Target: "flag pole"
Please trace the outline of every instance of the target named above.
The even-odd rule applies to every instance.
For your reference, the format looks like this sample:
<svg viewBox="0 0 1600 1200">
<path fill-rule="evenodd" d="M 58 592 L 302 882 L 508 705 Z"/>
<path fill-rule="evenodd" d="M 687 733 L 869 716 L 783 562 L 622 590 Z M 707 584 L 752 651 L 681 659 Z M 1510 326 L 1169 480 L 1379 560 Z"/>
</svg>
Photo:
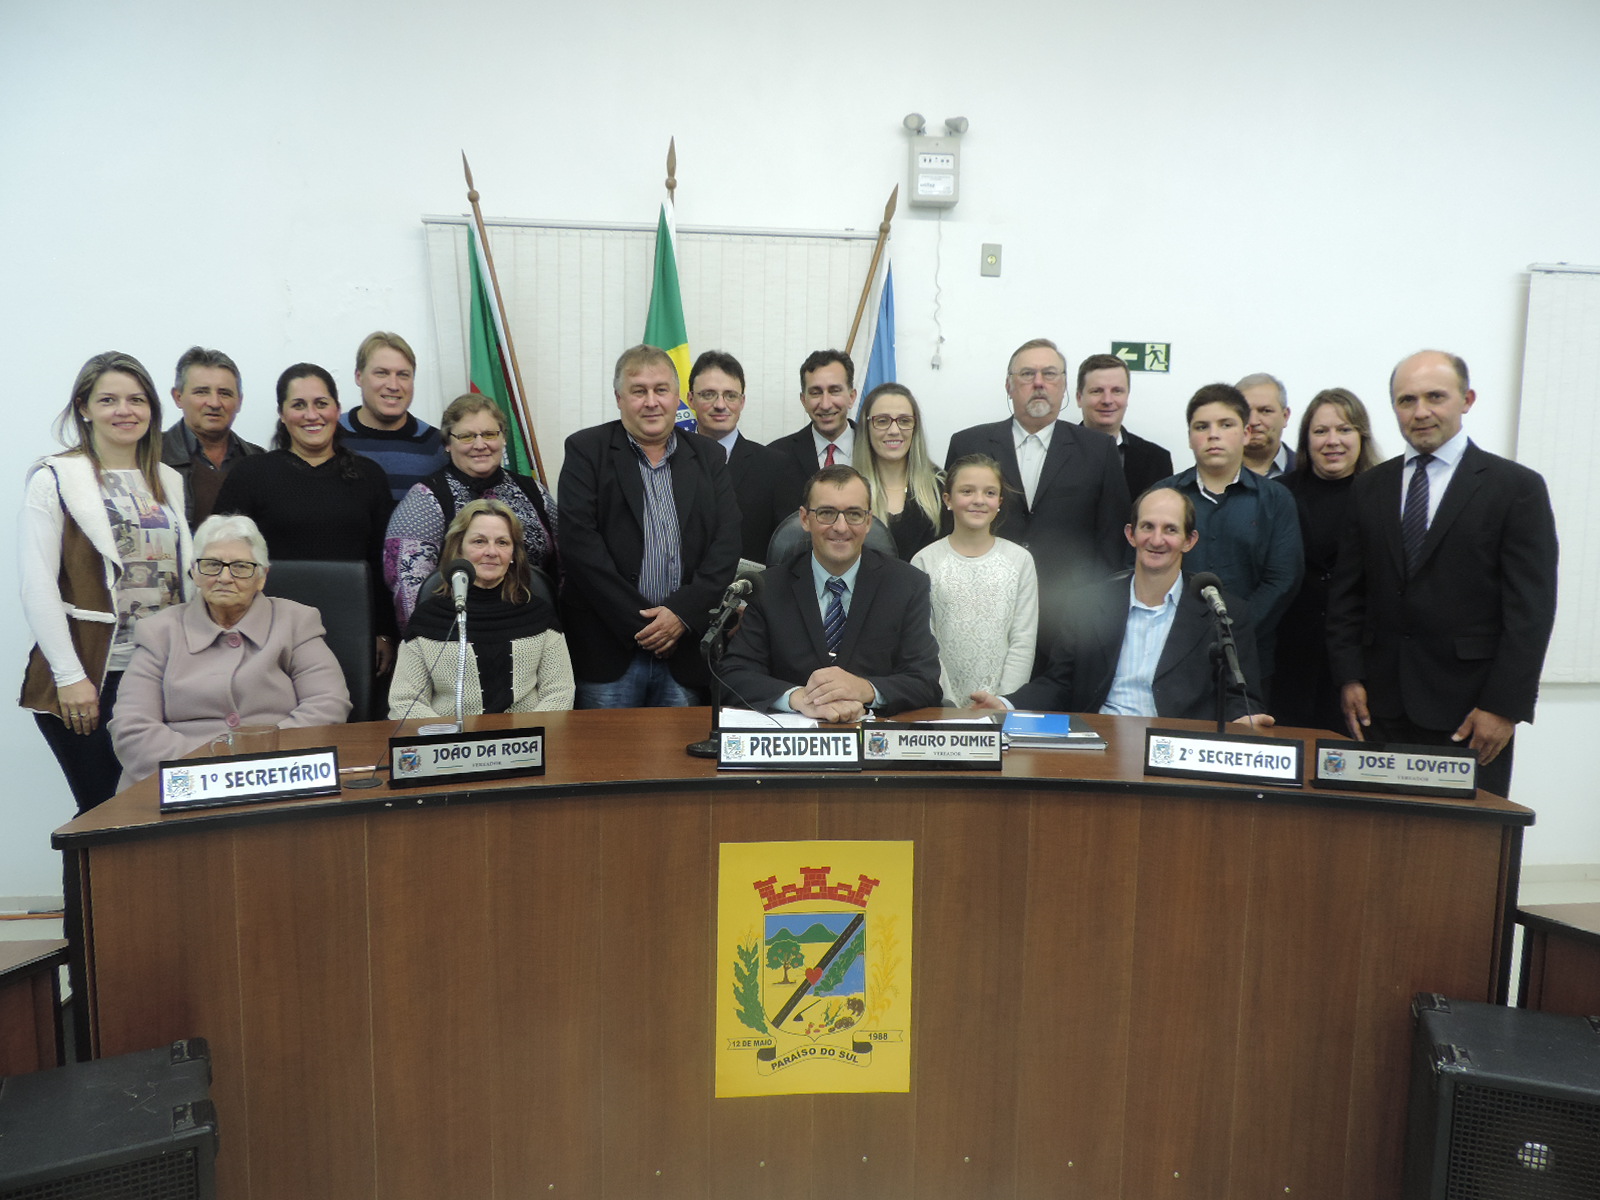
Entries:
<svg viewBox="0 0 1600 1200">
<path fill-rule="evenodd" d="M 495 303 L 498 311 L 515 382 L 516 402 L 521 415 L 528 446 L 532 455 L 537 479 L 548 484 L 524 387 L 508 320 L 479 203 L 480 196 L 475 187 L 469 163 L 463 150 L 462 157 L 465 179 L 468 188 L 467 197 L 471 206 L 478 238 L 488 270 Z"/>
<path fill-rule="evenodd" d="M 882 221 L 879 226 L 877 240 L 866 280 L 864 284 L 852 324 L 846 346 L 846 354 L 853 352 L 853 346 L 877 271 L 896 208 L 898 195 L 898 184 L 896 184 L 886 205 Z"/>
</svg>

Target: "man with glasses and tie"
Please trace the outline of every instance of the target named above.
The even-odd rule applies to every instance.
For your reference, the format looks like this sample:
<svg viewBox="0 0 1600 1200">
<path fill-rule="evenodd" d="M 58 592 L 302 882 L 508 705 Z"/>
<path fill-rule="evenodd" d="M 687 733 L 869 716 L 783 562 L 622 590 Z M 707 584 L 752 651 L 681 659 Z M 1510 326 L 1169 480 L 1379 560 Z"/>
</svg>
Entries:
<svg viewBox="0 0 1600 1200">
<path fill-rule="evenodd" d="M 1039 573 L 1040 619 L 1037 664 L 1042 669 L 1066 616 L 1066 595 L 1075 588 L 1096 582 L 1126 565 L 1128 548 L 1123 532 L 1131 502 L 1115 442 L 1107 435 L 1058 419 L 1067 388 L 1066 360 L 1051 340 L 1040 338 L 1023 343 L 1011 356 L 1004 381 L 1013 414 L 1010 419 L 964 429 L 951 437 L 945 467 L 970 454 L 987 454 L 1001 465 L 1004 482 L 1021 497 L 1020 502 L 1007 501 L 999 534 L 1030 549 Z"/>
<path fill-rule="evenodd" d="M 870 708 L 890 714 L 940 704 L 938 645 L 931 631 L 930 587 L 927 575 L 889 555 L 864 547 L 872 516 L 868 481 L 855 468 L 836 466 L 817 471 L 808 484 L 800 518 L 811 545 L 789 561 L 770 565 L 761 590 L 751 601 L 723 662 L 728 703 L 796 713 L 826 721 L 854 721 Z"/>
<path fill-rule="evenodd" d="M 1505 796 L 1509 790 L 1514 725 L 1533 718 L 1541 667 L 1554 622 L 1558 548 L 1553 512 L 1542 476 L 1523 466 L 1480 449 L 1462 431 L 1462 418 L 1476 400 L 1463 359 L 1430 349 L 1405 358 L 1390 375 L 1391 402 L 1407 448 L 1403 455 L 1359 475 L 1352 488 L 1352 518 L 1341 544 L 1328 607 L 1329 652 L 1335 680 L 1343 680 L 1341 702 L 1352 737 L 1386 742 L 1469 746 L 1480 755 L 1479 788 Z"/>
<path fill-rule="evenodd" d="M 770 448 L 784 456 L 795 465 L 802 480 L 809 479 L 819 468 L 851 465 L 856 431 L 850 416 L 856 405 L 857 393 L 854 384 L 854 364 L 848 353 L 835 349 L 812 351 L 800 367 L 800 401 L 810 421 L 807 427 L 771 442 Z"/>
<path fill-rule="evenodd" d="M 710 349 L 699 355 L 690 371 L 690 405 L 696 415 L 697 431 L 719 443 L 726 453 L 728 469 L 741 515 L 741 557 L 764 565 L 768 543 L 775 528 L 797 508 L 803 483 L 811 471 L 802 474 L 791 459 L 746 436 L 737 428 L 746 403 L 744 370 L 734 355 Z"/>
</svg>

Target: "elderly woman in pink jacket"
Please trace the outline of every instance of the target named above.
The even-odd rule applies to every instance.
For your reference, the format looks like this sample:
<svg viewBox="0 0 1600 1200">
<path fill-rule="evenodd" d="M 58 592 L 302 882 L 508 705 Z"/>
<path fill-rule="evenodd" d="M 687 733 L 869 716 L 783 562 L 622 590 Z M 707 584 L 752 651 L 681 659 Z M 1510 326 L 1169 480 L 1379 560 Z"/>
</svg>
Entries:
<svg viewBox="0 0 1600 1200">
<path fill-rule="evenodd" d="M 193 575 L 200 597 L 139 622 L 132 659 L 122 680 L 111 724 L 112 739 L 123 767 L 122 788 L 154 772 L 163 760 L 177 758 L 240 726 L 302 727 L 344 722 L 351 706 L 340 665 L 325 642 L 317 610 L 289 600 L 262 594 L 269 566 L 266 543 L 252 519 L 241 516 L 212 516 L 195 531 Z"/>
</svg>

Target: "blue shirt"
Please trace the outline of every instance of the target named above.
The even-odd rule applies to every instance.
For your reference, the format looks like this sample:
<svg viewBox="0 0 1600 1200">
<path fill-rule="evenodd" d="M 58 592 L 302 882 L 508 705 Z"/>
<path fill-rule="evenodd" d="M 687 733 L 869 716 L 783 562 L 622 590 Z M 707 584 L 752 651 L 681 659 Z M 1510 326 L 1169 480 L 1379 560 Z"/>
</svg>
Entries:
<svg viewBox="0 0 1600 1200">
<path fill-rule="evenodd" d="M 1130 576 L 1128 617 L 1114 678 L 1105 701 L 1100 709 L 1100 713 L 1140 716 L 1157 716 L 1153 687 L 1153 679 L 1175 619 L 1184 579 L 1181 570 L 1159 605 L 1149 606 L 1139 600 L 1135 590 L 1135 579 Z"/>
</svg>

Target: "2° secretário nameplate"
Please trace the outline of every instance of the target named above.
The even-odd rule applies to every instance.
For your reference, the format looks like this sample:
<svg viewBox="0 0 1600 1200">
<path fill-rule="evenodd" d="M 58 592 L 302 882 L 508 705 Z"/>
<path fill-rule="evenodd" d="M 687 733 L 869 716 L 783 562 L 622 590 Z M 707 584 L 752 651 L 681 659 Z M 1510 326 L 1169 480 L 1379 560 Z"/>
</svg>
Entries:
<svg viewBox="0 0 1600 1200">
<path fill-rule="evenodd" d="M 1316 760 L 1312 786 L 1321 788 L 1469 798 L 1476 795 L 1477 752 L 1468 748 L 1318 739 L 1315 744 Z"/>
<path fill-rule="evenodd" d="M 1146 731 L 1145 773 L 1153 775 L 1174 776 L 1297 788 L 1303 786 L 1302 763 L 1303 743 L 1268 737 L 1210 733 L 1151 728 Z"/>
<path fill-rule="evenodd" d="M 545 774 L 545 731 L 543 727 L 452 733 L 440 735 L 390 738 L 391 787 L 416 787 L 444 781 L 455 783 Z"/>
</svg>

